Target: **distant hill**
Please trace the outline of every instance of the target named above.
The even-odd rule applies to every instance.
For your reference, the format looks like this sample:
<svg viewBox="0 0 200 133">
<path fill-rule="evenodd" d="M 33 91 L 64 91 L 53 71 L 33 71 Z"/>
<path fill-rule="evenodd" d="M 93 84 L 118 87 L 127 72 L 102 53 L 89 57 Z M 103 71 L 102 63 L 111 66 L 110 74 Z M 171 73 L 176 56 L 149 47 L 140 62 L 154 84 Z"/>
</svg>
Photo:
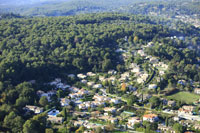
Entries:
<svg viewBox="0 0 200 133">
<path fill-rule="evenodd" d="M 28 1 L 22 0 L 2 0 L 0 3 L 0 13 L 10 13 L 8 12 L 18 13 L 22 15 L 29 16 L 62 16 L 79 14 L 84 13 L 110 12 L 122 12 L 134 14 L 150 15 L 168 17 L 168 16 L 173 18 L 174 16 L 179 15 L 195 15 L 195 17 L 200 18 L 200 1 L 182 0 L 26 0 Z"/>
</svg>

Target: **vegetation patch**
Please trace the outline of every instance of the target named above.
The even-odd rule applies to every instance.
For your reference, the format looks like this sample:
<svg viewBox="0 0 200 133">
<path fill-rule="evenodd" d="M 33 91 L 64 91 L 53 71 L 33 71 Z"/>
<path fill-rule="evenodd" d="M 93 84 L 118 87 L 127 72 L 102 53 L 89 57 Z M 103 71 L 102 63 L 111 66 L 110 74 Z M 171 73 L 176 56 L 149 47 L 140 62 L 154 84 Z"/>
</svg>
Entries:
<svg viewBox="0 0 200 133">
<path fill-rule="evenodd" d="M 186 102 L 188 104 L 194 102 L 199 99 L 200 99 L 200 96 L 189 92 L 179 92 L 177 93 L 167 97 L 169 99 L 171 99 L 179 101 Z"/>
</svg>

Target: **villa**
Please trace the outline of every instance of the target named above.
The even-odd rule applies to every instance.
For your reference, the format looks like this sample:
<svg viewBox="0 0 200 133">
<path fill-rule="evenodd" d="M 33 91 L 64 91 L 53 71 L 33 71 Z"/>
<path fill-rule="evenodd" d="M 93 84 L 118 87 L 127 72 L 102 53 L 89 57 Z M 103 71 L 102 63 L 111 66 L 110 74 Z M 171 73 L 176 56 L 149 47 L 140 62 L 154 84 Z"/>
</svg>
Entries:
<svg viewBox="0 0 200 133">
<path fill-rule="evenodd" d="M 157 115 L 155 114 L 147 114 L 143 116 L 143 121 L 148 121 L 153 123 L 154 122 L 158 121 L 159 119 Z"/>
<path fill-rule="evenodd" d="M 30 105 L 26 105 L 24 108 L 24 110 L 29 111 L 33 111 L 35 114 L 39 114 L 43 112 L 43 108 L 42 108 L 35 106 Z"/>
</svg>

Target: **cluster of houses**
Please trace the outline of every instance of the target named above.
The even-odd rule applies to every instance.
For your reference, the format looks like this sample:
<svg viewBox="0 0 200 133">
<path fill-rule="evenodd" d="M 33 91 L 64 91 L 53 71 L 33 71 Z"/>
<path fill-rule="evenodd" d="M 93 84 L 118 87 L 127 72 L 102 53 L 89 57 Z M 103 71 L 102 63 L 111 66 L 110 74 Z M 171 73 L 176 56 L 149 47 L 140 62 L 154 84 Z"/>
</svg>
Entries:
<svg viewBox="0 0 200 133">
<path fill-rule="evenodd" d="M 142 118 L 141 120 L 139 117 L 130 117 L 128 120 L 128 124 L 127 122 L 128 126 L 129 127 L 131 128 L 132 127 L 137 123 L 143 124 L 141 123 L 144 121 L 148 121 L 152 123 L 155 122 L 157 122 L 159 119 L 158 115 L 150 113 L 151 114 L 145 114 Z"/>
<path fill-rule="evenodd" d="M 73 111 L 72 114 L 85 117 L 88 109 L 92 108 L 94 109 L 100 106 L 102 108 L 101 112 L 97 111 L 91 112 L 90 117 L 86 120 L 82 119 L 78 117 L 79 120 L 73 121 L 74 126 L 83 126 L 89 129 L 94 128 L 100 127 L 103 129 L 105 125 L 98 124 L 90 121 L 94 120 L 98 120 L 108 122 L 115 124 L 122 119 L 118 114 L 122 114 L 116 106 L 122 102 L 119 96 L 114 98 L 108 96 L 103 87 L 102 82 L 106 81 L 110 81 L 114 85 L 116 80 L 125 85 L 133 95 L 139 97 L 139 101 L 150 99 L 153 96 L 150 94 L 144 94 L 135 90 L 138 90 L 127 82 L 132 80 L 131 73 L 134 73 L 136 80 L 139 84 L 145 83 L 149 76 L 149 74 L 142 69 L 137 63 L 132 63 L 128 66 L 129 70 L 123 73 L 118 74 L 117 71 L 113 70 L 108 71 L 107 76 L 98 75 L 99 79 L 98 82 L 91 81 L 89 77 L 93 77 L 97 75 L 97 74 L 88 71 L 85 75 L 81 73 L 76 75 L 72 74 L 67 75 L 69 78 L 73 78 L 77 77 L 81 80 L 79 81 L 92 89 L 99 89 L 103 93 L 97 93 L 93 95 L 92 100 L 91 99 L 87 101 L 83 100 L 85 97 L 90 96 L 92 92 L 85 89 L 80 89 L 76 87 L 72 87 L 64 83 L 58 78 L 48 84 L 55 87 L 51 90 L 46 92 L 40 90 L 36 92 L 39 97 L 47 96 L 48 101 L 51 102 L 51 97 L 57 94 L 58 88 L 63 90 L 67 90 L 71 93 L 63 98 L 59 98 L 61 107 L 69 106 L 73 101 L 74 105 L 82 112 Z M 174 117 L 174 121 L 178 121 L 182 118 L 190 120 L 198 120 L 198 118 L 192 116 L 196 106 L 183 106 L 177 111 L 163 111 L 163 113 L 172 113 L 177 114 L 177 117 Z M 158 115 L 151 113 L 144 115 L 140 118 L 136 116 L 132 116 L 127 118 L 127 126 L 132 129 L 135 123 L 141 123 L 141 125 L 143 121 L 148 121 L 152 123 L 160 121 Z M 141 50 L 137 50 L 137 54 L 148 59 L 150 64 L 154 67 L 156 67 L 159 71 L 160 76 L 162 76 L 168 68 L 168 65 L 163 62 L 159 62 L 158 58 L 150 56 L 145 53 L 143 49 Z M 64 119 L 63 117 L 60 117 L 60 110 L 52 109 L 46 113 L 48 117 L 47 120 L 53 123 L 63 123 Z M 31 111 L 36 114 L 40 114 L 44 111 L 43 108 L 35 106 L 30 105 L 26 105 L 24 108 L 27 112 Z M 176 107 L 176 102 L 172 100 L 161 99 L 164 106 L 172 107 Z M 167 127 L 163 124 L 159 124 L 158 129 L 165 131 L 172 131 L 171 127 Z M 147 86 L 148 89 L 151 90 L 158 88 L 157 84 L 152 83 Z M 200 94 L 200 88 L 195 88 L 194 91 L 196 94 Z M 179 80 L 178 84 L 184 85 L 186 84 L 184 80 Z M 154 44 L 151 42 L 143 48 L 152 47 Z M 121 49 L 115 52 L 121 52 L 126 55 L 125 50 Z M 195 125 L 195 128 L 200 129 L 200 125 Z M 107 103 L 110 103 L 108 107 Z"/>
<path fill-rule="evenodd" d="M 103 105 L 101 106 L 105 106 L 106 101 L 107 102 L 111 103 L 118 104 L 122 101 L 121 100 L 116 98 L 111 98 L 109 97 L 96 94 L 96 95 L 93 96 L 93 100 L 95 101 L 87 101 L 82 103 L 78 105 L 79 109 L 84 110 L 88 109 L 89 108 L 93 108 Z"/>
</svg>

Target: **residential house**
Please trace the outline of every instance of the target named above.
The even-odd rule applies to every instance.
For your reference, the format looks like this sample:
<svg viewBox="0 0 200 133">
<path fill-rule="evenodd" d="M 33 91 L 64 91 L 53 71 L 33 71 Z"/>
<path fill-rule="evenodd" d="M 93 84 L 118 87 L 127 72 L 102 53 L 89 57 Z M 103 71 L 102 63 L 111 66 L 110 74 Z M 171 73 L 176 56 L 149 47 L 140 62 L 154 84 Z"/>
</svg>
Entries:
<svg viewBox="0 0 200 133">
<path fill-rule="evenodd" d="M 172 100 L 171 100 L 167 102 L 167 104 L 169 107 L 173 107 L 176 106 L 176 102 Z"/>
<path fill-rule="evenodd" d="M 117 74 L 117 71 L 113 70 L 109 70 L 108 73 L 109 74 L 113 75 Z"/>
<path fill-rule="evenodd" d="M 97 74 L 91 73 L 93 72 L 89 72 L 85 75 L 90 76 L 95 76 Z"/>
<path fill-rule="evenodd" d="M 163 70 L 159 71 L 159 73 L 161 76 L 165 74 L 165 71 L 161 71 Z"/>
<path fill-rule="evenodd" d="M 75 75 L 73 74 L 69 74 L 68 77 L 71 78 L 75 78 Z"/>
<path fill-rule="evenodd" d="M 181 106 L 183 107 L 178 110 L 178 115 L 192 115 L 195 108 L 194 106 Z"/>
<path fill-rule="evenodd" d="M 57 92 L 58 91 L 54 90 L 49 91 L 46 93 L 43 91 L 39 90 L 38 92 L 37 90 L 37 94 L 39 97 L 46 96 L 49 102 L 51 101 L 51 96 L 55 95 Z"/>
<path fill-rule="evenodd" d="M 138 123 L 142 123 L 142 120 L 138 117 L 132 117 L 128 119 L 128 125 L 129 127 L 133 127 L 134 125 L 134 124 Z"/>
<path fill-rule="evenodd" d="M 155 122 L 159 120 L 158 116 L 155 114 L 147 114 L 143 116 L 143 121 Z"/>
<path fill-rule="evenodd" d="M 196 124 L 193 126 L 195 130 L 200 130 L 200 124 Z"/>
<path fill-rule="evenodd" d="M 60 78 L 56 78 L 56 79 L 48 84 L 52 85 L 56 85 L 61 82 L 61 79 Z"/>
<path fill-rule="evenodd" d="M 51 123 L 55 123 L 62 124 L 64 120 L 64 118 L 63 117 L 49 116 L 48 116 L 47 120 L 51 122 Z"/>
<path fill-rule="evenodd" d="M 114 113 L 116 112 L 116 108 L 114 107 L 105 107 L 104 110 L 105 112 L 109 112 Z"/>
<path fill-rule="evenodd" d="M 121 100 L 116 98 L 112 98 L 110 101 L 110 103 L 118 104 L 122 101 Z"/>
<path fill-rule="evenodd" d="M 106 116 L 105 115 L 103 116 L 98 117 L 98 119 L 102 120 L 106 121 L 105 120 L 110 122 L 113 123 L 117 123 L 118 121 L 118 119 L 116 117 Z"/>
<path fill-rule="evenodd" d="M 138 68 L 139 66 L 135 63 L 131 63 L 129 67 L 130 68 Z"/>
<path fill-rule="evenodd" d="M 101 115 L 101 112 L 97 111 L 93 111 L 92 113 L 91 111 L 91 116 L 95 117 L 93 116 L 98 117 Z"/>
<path fill-rule="evenodd" d="M 139 84 L 146 82 L 141 78 L 138 78 L 137 81 Z"/>
<path fill-rule="evenodd" d="M 131 70 L 131 72 L 136 73 L 141 71 L 139 66 L 134 68 Z"/>
<path fill-rule="evenodd" d="M 90 92 L 82 88 L 82 89 L 77 92 L 78 94 L 82 95 L 86 95 L 90 94 Z"/>
<path fill-rule="evenodd" d="M 112 75 L 111 77 L 107 79 L 110 81 L 115 81 L 117 79 L 113 76 Z"/>
<path fill-rule="evenodd" d="M 99 76 L 99 80 L 101 81 L 105 81 L 105 77 L 103 76 Z"/>
<path fill-rule="evenodd" d="M 69 106 L 69 105 L 71 101 L 69 99 L 65 98 L 61 98 L 60 101 L 61 106 Z"/>
<path fill-rule="evenodd" d="M 46 92 L 39 90 L 38 90 L 36 94 L 40 97 L 43 96 L 41 95 L 45 93 Z"/>
<path fill-rule="evenodd" d="M 106 96 L 102 96 L 97 94 L 95 95 L 94 95 L 93 99 L 96 101 L 103 102 L 110 101 L 108 100 L 112 99 Z"/>
<path fill-rule="evenodd" d="M 92 88 L 98 89 L 102 88 L 102 85 L 100 84 L 96 84 L 92 86 L 94 87 Z"/>
<path fill-rule="evenodd" d="M 80 83 L 86 84 L 87 82 L 88 81 L 84 79 L 80 81 L 82 82 Z"/>
<path fill-rule="evenodd" d="M 79 89 L 75 87 L 71 87 L 70 86 L 69 91 L 73 93 L 77 93 L 79 90 Z"/>
<path fill-rule="evenodd" d="M 73 93 L 69 94 L 69 96 L 71 99 L 75 99 L 81 97 L 81 95 L 77 93 Z"/>
<path fill-rule="evenodd" d="M 152 89 L 156 89 L 157 87 L 157 85 L 155 84 L 150 84 L 148 88 L 151 90 Z"/>
<path fill-rule="evenodd" d="M 26 105 L 24 108 L 24 110 L 29 111 L 33 111 L 35 114 L 39 114 L 43 112 L 43 108 L 35 106 L 30 105 Z"/>
<path fill-rule="evenodd" d="M 178 122 L 182 119 L 179 117 L 174 117 L 173 119 L 174 121 L 178 121 Z"/>
<path fill-rule="evenodd" d="M 158 124 L 158 130 L 159 130 L 165 133 L 177 133 L 170 127 L 168 127 L 164 125 L 160 124 Z"/>
<path fill-rule="evenodd" d="M 79 127 L 83 125 L 84 123 L 84 121 L 75 121 L 73 122 L 75 127 Z"/>
<path fill-rule="evenodd" d="M 92 82 L 88 82 L 87 84 L 88 86 L 92 86 L 96 83 Z"/>
<path fill-rule="evenodd" d="M 194 91 L 194 93 L 199 94 L 200 94 L 200 88 L 195 88 Z"/>
<path fill-rule="evenodd" d="M 143 56 L 141 57 L 147 56 L 143 50 L 138 50 L 137 53 L 141 56 Z"/>
<path fill-rule="evenodd" d="M 81 79 L 83 79 L 87 77 L 86 75 L 82 74 L 77 74 L 77 77 Z"/>
<path fill-rule="evenodd" d="M 143 94 L 143 100 L 147 100 L 151 98 L 153 96 L 149 94 Z"/>
<path fill-rule="evenodd" d="M 156 57 L 152 57 L 151 59 L 150 57 L 150 63 L 154 64 L 157 63 L 158 63 L 158 59 Z"/>
<path fill-rule="evenodd" d="M 148 74 L 146 73 L 142 73 L 138 75 L 137 82 L 139 83 L 143 83 L 147 80 L 148 76 Z"/>
</svg>

